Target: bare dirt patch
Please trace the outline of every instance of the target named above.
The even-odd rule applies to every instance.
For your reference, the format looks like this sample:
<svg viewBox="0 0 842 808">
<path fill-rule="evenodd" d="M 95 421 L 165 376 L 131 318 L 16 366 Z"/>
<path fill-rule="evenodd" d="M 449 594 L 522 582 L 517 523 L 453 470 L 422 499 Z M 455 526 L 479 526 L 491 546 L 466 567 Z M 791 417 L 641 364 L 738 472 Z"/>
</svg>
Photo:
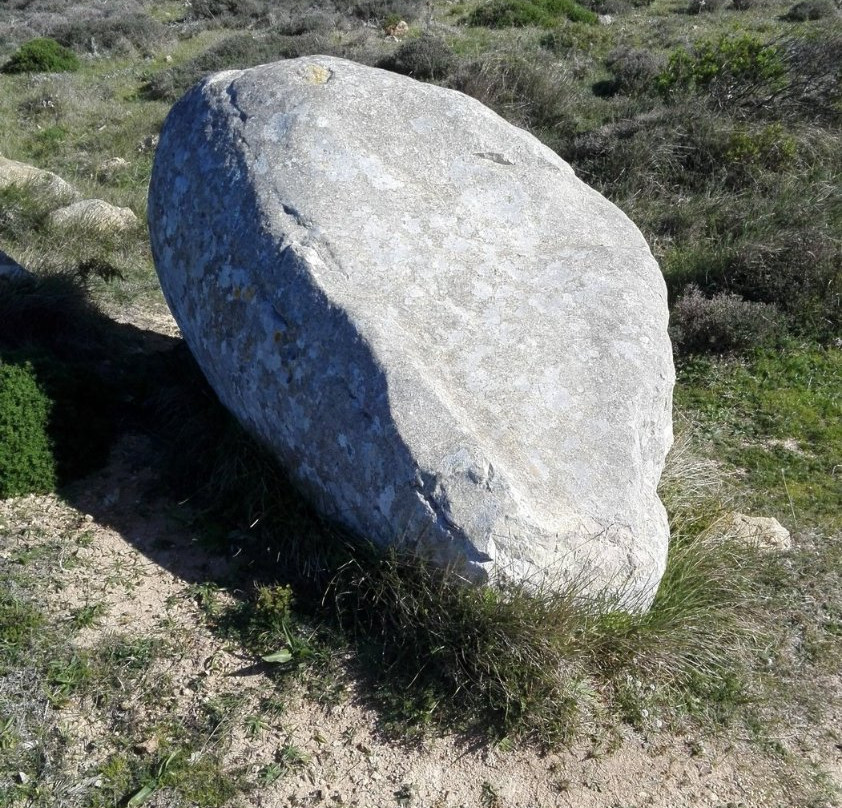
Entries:
<svg viewBox="0 0 842 808">
<path fill-rule="evenodd" d="M 368 706 L 349 677 L 340 703 L 324 705 L 308 698 L 300 685 L 277 685 L 263 664 L 209 629 L 200 603 L 203 584 L 230 580 L 228 587 L 215 584 L 212 591 L 222 604 L 236 595 L 236 563 L 207 551 L 173 516 L 177 504 L 154 492 L 154 455 L 146 438 L 129 434 L 117 445 L 109 467 L 75 487 L 72 505 L 55 497 L 32 497 L 0 503 L 4 559 L 49 547 L 58 554 L 42 594 L 50 619 L 71 627 L 83 609 L 95 607 L 95 618 L 78 629 L 72 641 L 79 648 L 95 648 L 115 637 L 157 642 L 162 649 L 143 674 L 103 709 L 90 694 L 70 700 L 51 714 L 65 739 L 63 804 L 74 804 L 68 784 L 95 790 L 108 787 L 99 773 L 117 751 L 128 748 L 140 757 L 154 758 L 183 729 L 204 721 L 192 753 L 196 760 L 213 751 L 223 772 L 235 773 L 245 789 L 225 804 L 266 807 L 324 805 L 389 806 L 574 806 L 608 808 L 615 806 L 771 806 L 831 804 L 829 784 L 842 785 L 842 749 L 831 727 L 842 725 L 839 678 L 826 683 L 831 702 L 822 727 L 794 727 L 771 754 L 746 738 L 685 736 L 622 727 L 613 732 L 596 731 L 592 741 L 554 754 L 539 754 L 527 748 L 504 749 L 454 736 L 399 740 L 381 733 L 378 714 Z M 149 804 L 173 805 L 163 788 L 152 793 Z M 826 774 L 817 792 L 815 779 L 822 769 Z"/>
</svg>

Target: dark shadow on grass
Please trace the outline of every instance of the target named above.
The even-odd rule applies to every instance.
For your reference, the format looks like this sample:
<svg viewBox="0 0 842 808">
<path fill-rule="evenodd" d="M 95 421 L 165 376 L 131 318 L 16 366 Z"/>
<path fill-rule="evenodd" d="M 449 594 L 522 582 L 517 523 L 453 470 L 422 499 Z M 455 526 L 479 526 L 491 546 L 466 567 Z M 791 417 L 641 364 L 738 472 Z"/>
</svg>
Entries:
<svg viewBox="0 0 842 808">
<path fill-rule="evenodd" d="M 471 678 L 455 658 L 418 660 L 438 640 L 423 627 L 392 620 L 403 579 L 420 584 L 429 605 L 438 593 L 449 593 L 452 604 L 471 608 L 454 593 L 467 588 L 448 583 L 445 573 L 430 571 L 420 560 L 385 555 L 320 519 L 296 492 L 264 450 L 248 437 L 219 403 L 182 340 L 113 321 L 92 305 L 81 274 L 0 280 L 0 361 L 31 363 L 38 381 L 54 403 L 50 431 L 59 470 L 59 494 L 77 509 L 116 531 L 153 563 L 149 575 L 171 574 L 196 587 L 196 601 L 222 587 L 237 598 L 233 610 L 208 619 L 216 631 L 243 644 L 241 677 L 264 673 L 281 678 L 306 665 L 319 699 L 350 671 L 359 700 L 379 714 L 382 732 L 393 742 L 412 744 L 421 737 L 407 732 L 409 724 L 425 724 L 434 712 L 442 729 L 461 731 L 467 743 L 502 736 L 503 708 L 478 716 L 456 696 Z M 294 608 L 284 615 L 262 614 L 257 594 L 288 586 L 294 594 Z M 284 645 L 292 650 L 291 663 L 277 665 L 261 658 Z"/>
</svg>

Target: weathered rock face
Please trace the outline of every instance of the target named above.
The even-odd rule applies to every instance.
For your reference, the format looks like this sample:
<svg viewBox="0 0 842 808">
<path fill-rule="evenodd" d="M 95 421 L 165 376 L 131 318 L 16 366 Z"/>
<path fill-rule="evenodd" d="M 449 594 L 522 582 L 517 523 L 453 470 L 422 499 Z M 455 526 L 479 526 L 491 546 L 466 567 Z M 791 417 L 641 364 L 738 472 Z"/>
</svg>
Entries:
<svg viewBox="0 0 842 808">
<path fill-rule="evenodd" d="M 162 133 L 150 187 L 149 220 L 154 257 L 166 297 L 190 347 L 224 404 L 279 457 L 302 489 L 326 513 L 375 541 L 420 544 L 442 562 L 461 559 L 470 574 L 500 573 L 561 586 L 575 580 L 585 593 L 614 592 L 628 608 L 648 605 L 664 568 L 669 528 L 655 490 L 671 438 L 672 367 L 664 282 L 641 234 L 620 211 L 577 179 L 567 164 L 529 135 L 462 94 L 321 55 L 214 75 L 196 87 L 173 108 Z"/>
</svg>

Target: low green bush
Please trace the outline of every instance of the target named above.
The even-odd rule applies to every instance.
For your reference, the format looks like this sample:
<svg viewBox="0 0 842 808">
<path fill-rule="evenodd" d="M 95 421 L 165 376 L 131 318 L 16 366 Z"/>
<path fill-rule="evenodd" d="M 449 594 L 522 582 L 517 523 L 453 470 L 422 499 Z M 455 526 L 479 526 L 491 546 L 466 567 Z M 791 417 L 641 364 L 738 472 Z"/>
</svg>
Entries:
<svg viewBox="0 0 842 808">
<path fill-rule="evenodd" d="M 746 167 L 753 166 L 760 166 L 765 169 L 776 171 L 792 166 L 797 157 L 798 147 L 796 139 L 787 133 L 781 124 L 773 124 L 754 131 L 743 127 L 733 130 L 724 156 L 728 163 Z"/>
<path fill-rule="evenodd" d="M 713 99 L 718 106 L 732 106 L 762 104 L 785 86 L 786 65 L 780 46 L 774 43 L 766 43 L 751 34 L 723 35 L 715 40 L 699 40 L 688 50 L 681 46 L 670 54 L 666 68 L 657 78 L 657 88 L 666 101 L 670 101 L 682 95 L 704 93 Z"/>
<path fill-rule="evenodd" d="M 56 467 L 48 430 L 52 403 L 39 384 L 31 364 L 11 364 L 0 361 L 0 499 L 34 493 L 45 493 L 54 490 L 56 483 Z"/>
<path fill-rule="evenodd" d="M 492 0 L 470 13 L 465 21 L 470 25 L 497 28 L 534 26 L 550 28 L 556 25 L 563 19 L 591 24 L 597 24 L 598 15 L 573 0 Z"/>
<path fill-rule="evenodd" d="M 13 74 L 37 72 L 46 72 L 51 73 L 76 71 L 80 66 L 79 59 L 73 51 L 51 38 L 36 38 L 22 45 L 0 69 L 4 73 Z"/>
</svg>

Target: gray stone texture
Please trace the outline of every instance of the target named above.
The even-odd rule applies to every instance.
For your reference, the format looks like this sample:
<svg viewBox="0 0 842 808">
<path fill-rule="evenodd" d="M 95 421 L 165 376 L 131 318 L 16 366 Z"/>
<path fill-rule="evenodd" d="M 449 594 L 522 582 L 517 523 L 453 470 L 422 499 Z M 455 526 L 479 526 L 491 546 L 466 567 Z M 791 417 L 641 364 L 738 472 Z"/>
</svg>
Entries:
<svg viewBox="0 0 842 808">
<path fill-rule="evenodd" d="M 612 593 L 629 609 L 648 606 L 664 568 L 669 528 L 656 488 L 670 442 L 673 375 L 664 281 L 640 232 L 617 208 L 576 178 L 570 167 L 536 139 L 460 93 L 335 58 L 315 56 L 214 75 L 190 91 L 172 110 L 161 135 L 150 188 L 149 221 L 154 257 L 165 295 L 192 351 L 220 398 L 246 428 L 270 448 L 321 511 L 375 542 L 419 546 L 441 563 L 457 562 L 471 578 L 502 575 L 553 587 L 578 586 L 583 594 Z"/>
</svg>

